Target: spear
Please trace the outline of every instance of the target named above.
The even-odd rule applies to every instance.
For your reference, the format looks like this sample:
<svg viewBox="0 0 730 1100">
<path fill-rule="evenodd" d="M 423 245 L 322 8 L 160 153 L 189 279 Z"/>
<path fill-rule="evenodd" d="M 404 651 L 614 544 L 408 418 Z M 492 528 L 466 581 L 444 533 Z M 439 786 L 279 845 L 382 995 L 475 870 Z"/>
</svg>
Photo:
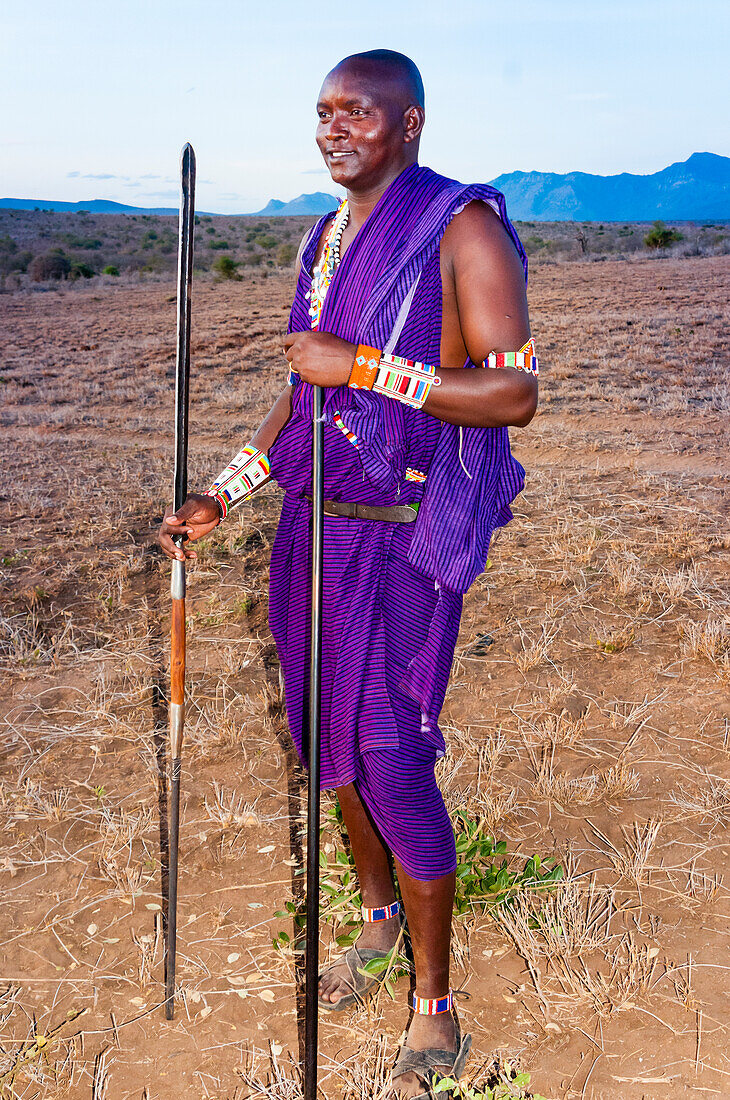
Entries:
<svg viewBox="0 0 730 1100">
<path fill-rule="evenodd" d="M 180 792 L 181 757 L 185 714 L 185 561 L 174 559 L 172 565 L 171 587 L 172 609 L 171 632 L 171 684 L 169 713 L 170 723 L 171 790 L 169 843 L 169 885 L 165 981 L 166 987 L 165 1012 L 169 1021 L 174 1015 Z M 191 302 L 194 225 L 195 155 L 192 146 L 187 142 L 181 151 L 181 197 L 179 221 L 177 346 L 175 399 L 176 405 L 174 483 L 174 512 L 181 508 L 187 496 L 187 468 Z M 178 546 L 182 545 L 184 535 L 172 536 Z"/>
</svg>

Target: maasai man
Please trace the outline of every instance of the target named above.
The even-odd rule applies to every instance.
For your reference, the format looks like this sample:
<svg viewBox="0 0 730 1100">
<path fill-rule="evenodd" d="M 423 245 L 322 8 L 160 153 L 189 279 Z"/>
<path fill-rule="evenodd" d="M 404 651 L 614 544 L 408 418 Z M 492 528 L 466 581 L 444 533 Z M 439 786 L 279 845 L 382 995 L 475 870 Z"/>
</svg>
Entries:
<svg viewBox="0 0 730 1100">
<path fill-rule="evenodd" d="M 403 923 L 391 870 L 392 853 L 415 964 L 414 1014 L 393 1075 L 401 1095 L 422 1094 L 436 1072 L 460 1074 L 471 1042 L 460 1034 L 449 985 L 450 932 L 456 868 L 454 835 L 433 771 L 446 746 L 438 725 L 459 626 L 463 592 L 484 568 L 491 532 L 511 519 L 510 503 L 522 487 L 524 472 L 510 454 L 507 425 L 528 425 L 537 406 L 537 364 L 531 339 L 525 291 L 526 260 L 500 193 L 486 185 L 463 185 L 418 165 L 418 146 L 424 122 L 424 89 L 416 66 L 403 55 L 380 49 L 347 57 L 326 76 L 317 102 L 317 142 L 334 182 L 347 192 L 338 212 L 324 216 L 302 243 L 285 352 L 290 365 L 289 382 L 250 442 L 204 494 L 194 495 L 161 526 L 160 543 L 169 557 L 196 556 L 176 548 L 170 536 L 183 530 L 191 542 L 207 533 L 271 476 L 286 490 L 270 571 L 270 623 L 282 665 L 290 733 L 303 759 L 308 705 L 312 385 L 324 386 L 325 490 L 322 688 L 322 787 L 336 789 L 358 872 L 363 904 L 363 928 L 355 946 L 320 975 L 320 1006 L 334 1013 L 363 1000 L 378 982 L 360 972 L 365 962 L 389 953 Z M 467 142 L 473 136 L 467 111 L 456 121 Z"/>
</svg>

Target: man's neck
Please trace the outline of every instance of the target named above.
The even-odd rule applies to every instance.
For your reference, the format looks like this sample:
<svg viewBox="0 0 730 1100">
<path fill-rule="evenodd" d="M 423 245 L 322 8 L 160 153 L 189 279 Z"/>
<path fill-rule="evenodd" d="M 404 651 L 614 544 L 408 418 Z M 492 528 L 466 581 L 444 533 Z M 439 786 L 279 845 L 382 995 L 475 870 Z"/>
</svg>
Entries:
<svg viewBox="0 0 730 1100">
<path fill-rule="evenodd" d="M 365 222 L 391 183 L 416 161 L 411 162 L 394 166 L 390 173 L 371 187 L 363 190 L 353 191 L 348 189 L 347 196 L 349 211 L 349 227 L 356 232 Z"/>
</svg>

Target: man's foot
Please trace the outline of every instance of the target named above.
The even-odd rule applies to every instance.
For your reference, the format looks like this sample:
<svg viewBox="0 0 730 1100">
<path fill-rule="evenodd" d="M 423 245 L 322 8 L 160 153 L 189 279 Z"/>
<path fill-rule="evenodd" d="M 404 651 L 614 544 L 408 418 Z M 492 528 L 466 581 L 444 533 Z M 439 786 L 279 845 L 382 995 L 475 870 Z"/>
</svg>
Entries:
<svg viewBox="0 0 730 1100">
<path fill-rule="evenodd" d="M 457 1036 L 455 1019 L 452 1011 L 432 1015 L 414 1014 L 407 1035 L 406 1043 L 408 1048 L 417 1051 L 431 1049 L 453 1051 L 455 1059 L 457 1052 L 456 1046 Z M 398 1076 L 394 1081 L 394 1094 L 403 1100 L 421 1095 L 428 1091 L 428 1081 L 412 1070 Z M 437 1073 L 443 1076 L 449 1076 L 453 1065 L 453 1058 L 450 1062 L 435 1067 Z"/>
<path fill-rule="evenodd" d="M 382 950 L 385 954 L 395 946 L 401 930 L 400 917 L 397 915 L 384 921 L 365 923 L 355 945 L 360 949 Z M 352 994 L 352 978 L 348 966 L 343 960 L 332 964 L 321 975 L 319 983 L 319 998 L 335 1005 L 341 997 Z"/>
</svg>

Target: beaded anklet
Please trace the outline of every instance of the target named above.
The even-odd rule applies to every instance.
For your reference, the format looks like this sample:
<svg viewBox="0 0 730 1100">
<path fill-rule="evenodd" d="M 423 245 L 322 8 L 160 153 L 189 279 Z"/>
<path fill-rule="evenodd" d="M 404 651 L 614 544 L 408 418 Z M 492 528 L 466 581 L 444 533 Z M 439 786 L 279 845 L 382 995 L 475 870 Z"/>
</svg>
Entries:
<svg viewBox="0 0 730 1100">
<path fill-rule="evenodd" d="M 270 465 L 266 454 L 251 445 L 246 445 L 234 458 L 205 492 L 216 500 L 220 506 L 222 519 L 226 518 L 230 509 L 248 498 L 269 479 Z"/>
<path fill-rule="evenodd" d="M 534 340 L 532 337 L 518 352 L 490 353 L 482 365 L 493 369 L 497 368 L 510 367 L 539 376 L 539 364 L 535 352 Z"/>
<path fill-rule="evenodd" d="M 361 912 L 363 921 L 367 923 L 380 922 L 391 918 L 399 913 L 400 909 L 400 904 L 398 900 L 386 906 L 371 908 L 361 906 Z"/>
<path fill-rule="evenodd" d="M 392 398 L 419 410 L 425 402 L 432 386 L 440 386 L 440 379 L 436 375 L 435 367 L 378 350 L 365 345 L 358 345 L 348 384 L 352 388 L 368 389 Z"/>
<path fill-rule="evenodd" d="M 453 993 L 450 989 L 448 994 L 440 998 L 424 998 L 412 993 L 412 1006 L 413 1010 L 416 1014 L 429 1015 L 435 1015 L 451 1011 L 453 1008 Z"/>
</svg>

